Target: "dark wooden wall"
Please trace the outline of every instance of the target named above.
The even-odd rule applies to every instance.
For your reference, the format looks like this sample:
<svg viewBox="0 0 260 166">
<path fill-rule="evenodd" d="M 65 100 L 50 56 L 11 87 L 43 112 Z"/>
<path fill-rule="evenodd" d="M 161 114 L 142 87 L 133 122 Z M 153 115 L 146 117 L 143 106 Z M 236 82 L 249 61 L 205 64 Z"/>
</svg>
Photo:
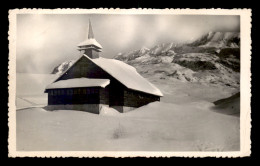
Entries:
<svg viewBox="0 0 260 166">
<path fill-rule="evenodd" d="M 99 89 L 100 99 L 100 104 L 104 104 L 109 105 L 109 88 L 107 87 L 105 88 L 101 88 Z"/>
<path fill-rule="evenodd" d="M 92 87 L 94 88 L 76 88 L 62 89 L 58 89 L 48 90 L 48 105 L 52 105 L 71 104 L 99 104 L 100 102 L 100 88 L 96 87 Z"/>
<path fill-rule="evenodd" d="M 128 89 L 125 89 L 124 92 L 124 106 L 131 107 L 139 107 L 147 104 L 151 102 L 158 101 L 160 101 L 160 97 L 153 95 L 141 92 Z"/>
<path fill-rule="evenodd" d="M 85 52 L 86 55 L 93 59 L 98 58 L 99 58 L 99 52 L 95 51 L 97 50 L 91 49 L 86 49 Z"/>
<path fill-rule="evenodd" d="M 111 82 L 109 86 L 109 105 L 112 106 L 123 106 L 124 104 L 124 92 L 123 92 L 125 87 L 123 86 L 122 85 L 122 84 L 117 81 L 113 80 L 111 80 Z"/>
</svg>

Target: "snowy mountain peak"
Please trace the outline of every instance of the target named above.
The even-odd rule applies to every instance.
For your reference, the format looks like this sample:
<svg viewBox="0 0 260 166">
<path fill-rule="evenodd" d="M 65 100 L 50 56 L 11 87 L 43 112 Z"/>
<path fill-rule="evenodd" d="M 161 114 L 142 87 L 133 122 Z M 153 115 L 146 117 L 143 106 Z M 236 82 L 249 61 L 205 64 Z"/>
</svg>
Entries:
<svg viewBox="0 0 260 166">
<path fill-rule="evenodd" d="M 51 74 L 56 74 L 60 75 L 61 74 L 70 67 L 74 64 L 75 60 L 68 60 L 70 61 L 66 61 L 62 63 L 55 67 Z"/>
<path fill-rule="evenodd" d="M 140 52 L 142 54 L 143 54 L 149 51 L 150 49 L 144 46 L 140 49 L 139 53 Z"/>
<path fill-rule="evenodd" d="M 195 46 L 210 47 L 220 48 L 229 47 L 236 48 L 240 47 L 240 33 L 238 32 L 208 32 L 208 33 L 202 36 L 196 40 L 190 43 L 191 46 Z"/>
</svg>

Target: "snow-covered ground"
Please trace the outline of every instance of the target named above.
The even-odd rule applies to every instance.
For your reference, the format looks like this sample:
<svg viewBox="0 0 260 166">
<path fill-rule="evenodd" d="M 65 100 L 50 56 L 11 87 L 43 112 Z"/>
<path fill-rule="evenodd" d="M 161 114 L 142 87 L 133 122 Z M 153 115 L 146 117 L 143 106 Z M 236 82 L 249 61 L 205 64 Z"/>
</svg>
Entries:
<svg viewBox="0 0 260 166">
<path fill-rule="evenodd" d="M 93 150 L 122 151 L 205 151 L 234 151 L 239 150 L 239 116 L 228 115 L 220 113 L 214 109 L 213 101 L 223 98 L 228 97 L 233 94 L 235 90 L 224 87 L 206 85 L 181 81 L 173 78 L 170 80 L 164 80 L 153 77 L 147 78 L 160 89 L 165 96 L 161 98 L 161 102 L 154 102 L 130 112 L 121 114 L 109 109 L 105 110 L 100 115 L 85 112 L 69 110 L 47 111 L 42 108 L 47 102 L 47 95 L 43 93 L 45 86 L 52 82 L 56 77 L 55 75 L 27 74 L 21 74 L 17 73 L 17 98 L 16 102 L 17 108 L 16 116 L 17 124 L 17 150 L 23 150 L 28 151 L 35 150 L 57 151 L 62 150 L 67 151 L 80 150 L 89 151 Z"/>
</svg>

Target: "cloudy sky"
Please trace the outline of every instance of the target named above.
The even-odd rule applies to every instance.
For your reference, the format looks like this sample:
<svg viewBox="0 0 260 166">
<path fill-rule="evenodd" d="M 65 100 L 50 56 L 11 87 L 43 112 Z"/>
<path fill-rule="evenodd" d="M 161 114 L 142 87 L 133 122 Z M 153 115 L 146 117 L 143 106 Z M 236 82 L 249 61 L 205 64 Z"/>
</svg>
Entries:
<svg viewBox="0 0 260 166">
<path fill-rule="evenodd" d="M 44 73 L 50 73 L 55 66 L 66 60 L 77 59 L 80 55 L 77 49 L 77 45 L 85 39 L 87 35 L 88 25 L 89 18 L 92 24 L 94 34 L 96 39 L 103 47 L 102 57 L 111 58 L 119 53 L 139 49 L 143 46 L 150 48 L 157 44 L 171 42 L 179 43 L 180 42 L 187 42 L 193 40 L 210 31 L 240 31 L 240 27 L 239 16 L 227 16 L 171 15 L 110 15 L 98 14 L 94 15 L 86 14 L 72 14 L 68 15 L 62 14 L 58 15 L 48 14 L 19 14 L 17 18 L 17 72 Z"/>
</svg>

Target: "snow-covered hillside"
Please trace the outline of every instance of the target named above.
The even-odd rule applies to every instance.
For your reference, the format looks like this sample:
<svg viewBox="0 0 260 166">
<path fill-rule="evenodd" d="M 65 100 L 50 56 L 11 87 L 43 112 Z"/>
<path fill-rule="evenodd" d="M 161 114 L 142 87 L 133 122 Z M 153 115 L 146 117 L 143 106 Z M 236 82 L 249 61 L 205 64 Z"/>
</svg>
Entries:
<svg viewBox="0 0 260 166">
<path fill-rule="evenodd" d="M 17 73 L 16 76 L 16 109 L 21 109 L 35 107 L 42 107 L 47 105 L 47 95 L 44 91 L 47 85 L 53 82 L 57 76 L 58 75 L 52 74 L 35 74 L 21 73 Z"/>
<path fill-rule="evenodd" d="M 58 76 L 54 74 L 40 74 L 22 73 L 17 73 L 16 76 L 16 86 L 17 90 L 16 95 L 20 96 L 27 95 L 36 95 L 43 94 L 45 89 L 45 86 L 53 82 Z"/>
</svg>

